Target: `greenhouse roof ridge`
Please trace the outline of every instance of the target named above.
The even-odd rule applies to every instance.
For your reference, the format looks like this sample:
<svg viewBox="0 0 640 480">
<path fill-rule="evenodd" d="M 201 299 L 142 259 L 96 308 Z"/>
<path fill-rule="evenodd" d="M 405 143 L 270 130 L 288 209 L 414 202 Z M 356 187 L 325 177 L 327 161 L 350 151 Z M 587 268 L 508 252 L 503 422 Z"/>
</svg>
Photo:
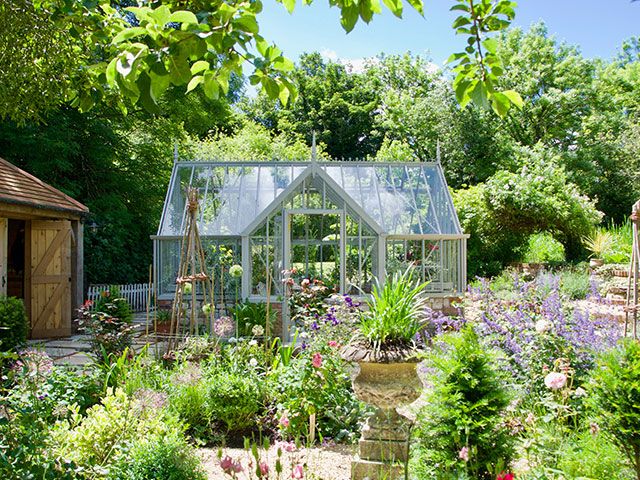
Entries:
<svg viewBox="0 0 640 480">
<path fill-rule="evenodd" d="M 427 161 L 395 161 L 391 160 L 379 161 L 355 160 L 315 160 L 310 159 L 300 160 L 243 160 L 239 161 L 219 159 L 220 160 L 184 160 L 180 159 L 176 162 L 180 165 L 197 165 L 244 166 L 305 166 L 315 163 L 321 166 L 389 166 L 404 167 L 431 166 L 442 165 L 438 162 L 433 160 Z"/>
</svg>

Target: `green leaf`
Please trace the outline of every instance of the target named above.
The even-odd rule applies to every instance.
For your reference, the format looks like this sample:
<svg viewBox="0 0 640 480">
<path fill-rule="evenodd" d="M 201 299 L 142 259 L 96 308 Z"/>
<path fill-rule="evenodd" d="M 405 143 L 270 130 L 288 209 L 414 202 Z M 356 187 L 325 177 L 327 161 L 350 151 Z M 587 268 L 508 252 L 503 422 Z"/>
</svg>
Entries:
<svg viewBox="0 0 640 480">
<path fill-rule="evenodd" d="M 279 86 L 280 91 L 278 97 L 282 105 L 286 106 L 288 102 L 290 96 L 290 92 L 288 87 L 283 83 L 280 83 Z"/>
<path fill-rule="evenodd" d="M 264 76 L 261 80 L 262 81 L 262 85 L 265 91 L 269 97 L 273 99 L 278 98 L 280 93 L 280 89 L 277 82 L 273 79 L 268 76 Z"/>
<path fill-rule="evenodd" d="M 235 20 L 234 23 L 240 25 L 244 31 L 254 34 L 259 33 L 259 28 L 258 24 L 254 15 L 245 14 Z"/>
<path fill-rule="evenodd" d="M 219 93 L 220 87 L 216 77 L 213 73 L 209 72 L 204 76 L 204 90 L 205 94 L 209 99 L 214 100 L 219 97 Z"/>
<path fill-rule="evenodd" d="M 508 90 L 501 92 L 504 95 L 509 99 L 511 103 L 519 109 L 522 109 L 524 105 L 524 102 L 522 98 L 519 93 L 513 90 Z"/>
<path fill-rule="evenodd" d="M 149 77 L 146 73 L 142 73 L 137 79 L 136 84 L 139 90 L 140 94 L 139 100 L 145 109 L 150 113 L 157 114 L 161 112 L 160 108 L 154 99 L 151 94 L 151 81 Z"/>
<path fill-rule="evenodd" d="M 474 87 L 468 91 L 468 94 L 475 104 L 481 107 L 486 108 L 489 106 L 487 92 L 487 88 L 484 82 L 480 81 L 477 81 Z"/>
<path fill-rule="evenodd" d="M 293 13 L 295 6 L 296 0 L 281 0 L 286 9 L 290 14 Z"/>
<path fill-rule="evenodd" d="M 471 21 L 468 17 L 464 16 L 460 16 L 456 18 L 452 25 L 452 28 L 456 29 L 462 26 L 467 25 L 471 23 Z"/>
<path fill-rule="evenodd" d="M 111 43 L 114 45 L 138 36 L 147 34 L 146 28 L 140 27 L 133 27 L 131 28 L 127 28 L 121 31 L 112 39 Z"/>
<path fill-rule="evenodd" d="M 460 53 L 455 53 L 449 56 L 449 57 L 446 61 L 446 63 L 452 63 L 462 58 L 467 57 L 467 54 L 463 52 L 458 52 Z"/>
<path fill-rule="evenodd" d="M 204 82 L 204 76 L 202 75 L 197 75 L 192 78 L 190 82 L 188 83 L 186 92 L 188 93 L 195 89 L 197 86 Z"/>
<path fill-rule="evenodd" d="M 383 2 L 387 7 L 396 17 L 401 18 L 402 16 L 403 11 L 403 7 L 402 0 L 383 0 Z"/>
<path fill-rule="evenodd" d="M 107 83 L 111 86 L 115 86 L 115 81 L 117 73 L 116 67 L 117 61 L 118 63 L 118 59 L 117 57 L 113 59 L 112 59 L 107 66 L 106 71 L 106 77 Z"/>
<path fill-rule="evenodd" d="M 424 16 L 424 9 L 422 0 L 408 0 L 408 2 L 420 15 Z"/>
<path fill-rule="evenodd" d="M 151 95 L 156 102 L 162 95 L 170 85 L 171 81 L 170 75 L 166 73 L 158 74 L 152 70 L 148 73 L 151 81 L 151 85 L 150 89 Z"/>
<path fill-rule="evenodd" d="M 456 10 L 460 11 L 469 12 L 470 10 L 469 6 L 464 4 L 456 4 L 450 8 L 450 11 L 456 11 Z"/>
<path fill-rule="evenodd" d="M 162 5 L 149 13 L 149 17 L 155 20 L 156 24 L 163 28 L 166 24 L 170 22 L 171 11 L 167 5 Z"/>
<path fill-rule="evenodd" d="M 511 103 L 508 97 L 502 93 L 498 92 L 491 96 L 491 105 L 496 114 L 502 118 L 508 113 Z"/>
<path fill-rule="evenodd" d="M 347 6 L 343 6 L 342 10 L 341 19 L 341 24 L 343 28 L 347 33 L 352 31 L 358 19 L 359 15 L 359 10 L 357 4 L 351 4 Z"/>
<path fill-rule="evenodd" d="M 210 65 L 208 61 L 200 60 L 196 62 L 190 67 L 191 74 L 195 75 L 196 74 L 209 69 Z"/>
<path fill-rule="evenodd" d="M 482 44 L 485 49 L 490 53 L 494 55 L 495 55 L 497 50 L 498 44 L 497 40 L 494 38 L 488 38 L 484 40 L 483 40 Z"/>
<path fill-rule="evenodd" d="M 172 13 L 169 17 L 169 22 L 179 23 L 186 24 L 199 24 L 198 20 L 196 16 L 193 12 L 185 10 L 179 10 L 181 11 L 176 11 Z"/>
<path fill-rule="evenodd" d="M 293 70 L 294 68 L 294 63 L 289 59 L 285 57 L 278 57 L 273 63 L 273 67 L 278 70 L 284 72 L 288 72 Z"/>
</svg>

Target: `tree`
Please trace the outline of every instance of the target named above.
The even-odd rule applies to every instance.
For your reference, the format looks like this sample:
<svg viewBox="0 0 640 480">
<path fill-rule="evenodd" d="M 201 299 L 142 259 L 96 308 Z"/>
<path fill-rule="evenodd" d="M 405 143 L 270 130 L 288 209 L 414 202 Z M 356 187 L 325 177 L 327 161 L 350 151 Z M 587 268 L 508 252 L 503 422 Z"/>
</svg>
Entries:
<svg viewBox="0 0 640 480">
<path fill-rule="evenodd" d="M 293 63 L 282 55 L 282 51 L 260 35 L 257 17 L 262 8 L 261 0 L 158 0 L 154 3 L 118 1 L 46 0 L 8 0 L 0 13 L 0 21 L 7 26 L 18 13 L 20 17 L 38 16 L 45 20 L 43 30 L 64 39 L 72 54 L 63 71 L 69 72 L 60 83 L 60 95 L 41 105 L 32 97 L 3 97 L 0 106 L 9 101 L 13 105 L 0 110 L 0 116 L 21 120 L 37 117 L 38 113 L 67 100 L 84 112 L 97 103 L 112 101 L 123 111 L 138 103 L 151 112 L 158 112 L 158 102 L 170 85 L 186 88 L 186 93 L 200 86 L 211 100 L 227 93 L 230 79 L 242 75 L 243 64 L 250 63 L 254 69 L 249 78 L 252 85 L 258 85 L 272 98 L 278 98 L 284 104 L 295 98 L 296 90 L 287 74 L 293 70 Z M 511 104 L 520 105 L 520 100 L 516 92 L 498 92 L 495 81 L 502 68 L 495 54 L 495 41 L 487 35 L 507 28 L 514 15 L 515 3 L 508 0 L 456 0 L 452 9 L 462 12 L 453 25 L 458 34 L 468 35 L 468 48 L 451 58 L 457 62 L 456 93 L 462 104 L 472 101 L 484 106 L 490 105 L 500 115 L 506 114 Z M 346 31 L 352 30 L 359 18 L 367 23 L 383 9 L 378 1 L 354 3 L 349 0 L 331 0 L 330 5 L 341 9 L 341 22 Z M 13 63 L 11 58 L 5 58 L 5 76 L 10 77 L 16 68 L 23 68 L 28 72 L 37 72 L 39 63 L 44 63 L 48 53 L 35 45 L 36 36 L 26 29 L 23 44 L 33 62 Z M 397 16 L 402 16 L 403 1 L 384 0 L 384 4 Z M 7 46 L 21 41 L 16 32 L 9 30 L 2 40 Z M 422 0 L 408 0 L 409 4 L 422 14 Z M 281 0 L 289 12 L 293 11 L 296 0 Z M 45 76 L 36 76 L 34 90 L 47 81 Z"/>
</svg>

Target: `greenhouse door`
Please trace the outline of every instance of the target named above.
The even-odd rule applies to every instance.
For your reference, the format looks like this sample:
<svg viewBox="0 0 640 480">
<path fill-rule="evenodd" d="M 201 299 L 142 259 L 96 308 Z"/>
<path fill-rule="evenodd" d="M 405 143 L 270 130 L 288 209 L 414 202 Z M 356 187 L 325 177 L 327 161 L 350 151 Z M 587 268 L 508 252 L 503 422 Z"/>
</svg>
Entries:
<svg viewBox="0 0 640 480">
<path fill-rule="evenodd" d="M 296 209 L 285 211 L 285 220 L 283 252 L 285 270 L 290 270 L 294 268 L 299 272 L 296 278 L 307 278 L 311 281 L 318 280 L 323 282 L 330 288 L 342 293 L 345 283 L 345 214 L 344 210 Z M 285 294 L 283 309 L 283 335 L 287 341 L 292 327 L 288 305 L 288 299 Z"/>
</svg>

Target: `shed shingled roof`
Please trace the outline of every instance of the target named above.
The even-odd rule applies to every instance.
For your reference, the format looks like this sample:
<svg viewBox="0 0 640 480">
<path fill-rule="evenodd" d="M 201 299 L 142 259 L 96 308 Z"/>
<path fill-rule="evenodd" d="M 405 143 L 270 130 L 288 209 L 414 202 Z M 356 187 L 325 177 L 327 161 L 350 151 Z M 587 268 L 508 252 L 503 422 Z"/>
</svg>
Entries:
<svg viewBox="0 0 640 480">
<path fill-rule="evenodd" d="M 88 207 L 34 176 L 0 157 L 0 203 L 4 202 L 29 206 L 37 208 L 77 213 L 81 215 L 89 213 Z"/>
</svg>

